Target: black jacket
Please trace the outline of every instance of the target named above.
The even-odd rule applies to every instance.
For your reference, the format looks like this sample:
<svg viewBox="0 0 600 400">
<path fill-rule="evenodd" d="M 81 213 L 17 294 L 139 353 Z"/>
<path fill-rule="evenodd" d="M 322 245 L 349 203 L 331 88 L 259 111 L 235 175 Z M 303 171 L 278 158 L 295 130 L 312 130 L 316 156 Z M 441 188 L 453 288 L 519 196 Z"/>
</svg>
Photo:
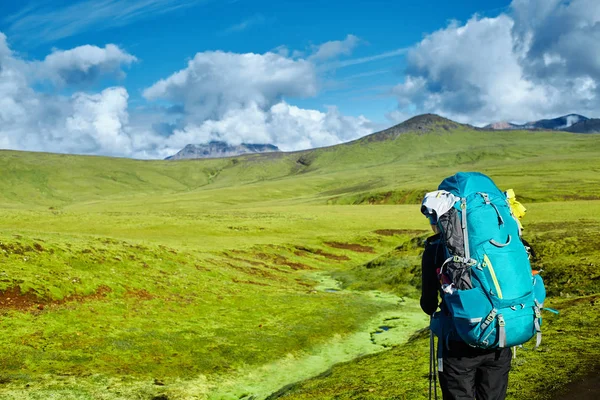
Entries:
<svg viewBox="0 0 600 400">
<path fill-rule="evenodd" d="M 442 266 L 445 258 L 445 253 L 440 234 L 429 237 L 426 241 L 425 248 L 422 257 L 422 289 L 420 301 L 421 308 L 426 314 L 431 315 L 435 312 L 440 304 L 438 298 L 438 294 L 440 290 L 440 284 L 438 279 L 436 270 Z"/>
</svg>

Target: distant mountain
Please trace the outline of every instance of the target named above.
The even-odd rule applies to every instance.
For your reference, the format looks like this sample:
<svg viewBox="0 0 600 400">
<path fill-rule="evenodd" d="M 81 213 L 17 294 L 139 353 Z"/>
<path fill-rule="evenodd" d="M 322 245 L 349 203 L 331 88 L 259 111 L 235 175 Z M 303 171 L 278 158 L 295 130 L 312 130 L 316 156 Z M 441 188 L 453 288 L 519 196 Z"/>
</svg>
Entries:
<svg viewBox="0 0 600 400">
<path fill-rule="evenodd" d="M 492 123 L 484 127 L 484 129 L 496 130 L 519 129 L 533 129 L 556 130 L 567 130 L 572 126 L 588 120 L 590 119 L 586 117 L 578 114 L 570 114 L 552 119 L 544 119 L 536 121 L 532 121 L 524 124 L 516 124 L 504 121 Z"/>
<path fill-rule="evenodd" d="M 232 157 L 247 154 L 258 153 L 275 152 L 279 151 L 279 147 L 269 144 L 247 144 L 243 143 L 239 145 L 235 146 L 228 145 L 226 142 L 218 141 L 212 141 L 206 144 L 188 144 L 180 151 L 174 155 L 166 158 L 166 160 L 195 159 Z"/>
<path fill-rule="evenodd" d="M 591 119 L 587 119 L 574 124 L 567 128 L 562 130 L 566 131 L 578 133 L 600 133 L 600 119 L 593 118 Z"/>
<path fill-rule="evenodd" d="M 496 122 L 485 126 L 484 129 L 502 130 L 517 129 L 521 129 L 522 126 L 504 121 L 500 121 L 502 122 Z"/>
<path fill-rule="evenodd" d="M 588 120 L 588 118 L 584 116 L 576 114 L 570 114 L 552 119 L 545 119 L 528 123 L 527 125 L 531 126 L 531 128 L 538 129 L 565 130 L 564 129 L 569 127 L 576 123 Z"/>
<path fill-rule="evenodd" d="M 368 135 L 354 141 L 347 143 L 381 141 L 395 139 L 401 134 L 407 132 L 420 132 L 424 133 L 435 130 L 442 130 L 447 131 L 463 127 L 474 129 L 469 125 L 465 125 L 440 116 L 435 114 L 423 114 L 411 118 L 399 124 L 385 130 Z"/>
</svg>

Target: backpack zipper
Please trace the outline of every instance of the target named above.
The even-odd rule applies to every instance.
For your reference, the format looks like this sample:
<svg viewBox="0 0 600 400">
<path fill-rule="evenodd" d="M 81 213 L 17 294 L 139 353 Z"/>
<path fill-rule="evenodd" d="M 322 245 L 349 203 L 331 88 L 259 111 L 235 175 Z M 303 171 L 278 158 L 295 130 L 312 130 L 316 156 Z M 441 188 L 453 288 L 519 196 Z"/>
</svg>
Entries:
<svg viewBox="0 0 600 400">
<path fill-rule="evenodd" d="M 486 254 L 484 254 L 484 261 L 485 265 L 489 267 L 490 274 L 497 292 L 498 297 L 501 299 L 503 298 L 502 292 L 498 281 L 492 264 L 490 260 Z"/>
</svg>

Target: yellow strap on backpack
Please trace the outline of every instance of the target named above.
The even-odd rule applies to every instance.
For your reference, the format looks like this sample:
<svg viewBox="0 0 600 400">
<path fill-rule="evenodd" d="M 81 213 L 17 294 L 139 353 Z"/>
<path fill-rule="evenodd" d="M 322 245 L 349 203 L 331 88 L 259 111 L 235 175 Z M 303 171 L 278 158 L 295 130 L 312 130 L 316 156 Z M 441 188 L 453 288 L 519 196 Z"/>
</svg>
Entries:
<svg viewBox="0 0 600 400">
<path fill-rule="evenodd" d="M 522 229 L 521 219 L 525 216 L 527 210 L 521 203 L 516 200 L 516 197 L 513 189 L 509 189 L 505 192 L 509 203 L 510 207 L 513 214 L 517 219 L 520 228 Z"/>
</svg>

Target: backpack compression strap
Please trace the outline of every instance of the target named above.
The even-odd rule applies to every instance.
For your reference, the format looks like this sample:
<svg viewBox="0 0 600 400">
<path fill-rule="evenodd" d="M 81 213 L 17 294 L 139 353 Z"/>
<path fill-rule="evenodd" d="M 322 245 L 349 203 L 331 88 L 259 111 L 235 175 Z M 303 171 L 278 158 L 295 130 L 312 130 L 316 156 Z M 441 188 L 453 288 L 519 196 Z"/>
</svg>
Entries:
<svg viewBox="0 0 600 400">
<path fill-rule="evenodd" d="M 467 209 L 466 198 L 462 198 L 461 201 L 462 228 L 464 245 L 464 255 L 465 259 L 470 259 L 470 254 L 468 234 L 467 227 Z"/>
</svg>

